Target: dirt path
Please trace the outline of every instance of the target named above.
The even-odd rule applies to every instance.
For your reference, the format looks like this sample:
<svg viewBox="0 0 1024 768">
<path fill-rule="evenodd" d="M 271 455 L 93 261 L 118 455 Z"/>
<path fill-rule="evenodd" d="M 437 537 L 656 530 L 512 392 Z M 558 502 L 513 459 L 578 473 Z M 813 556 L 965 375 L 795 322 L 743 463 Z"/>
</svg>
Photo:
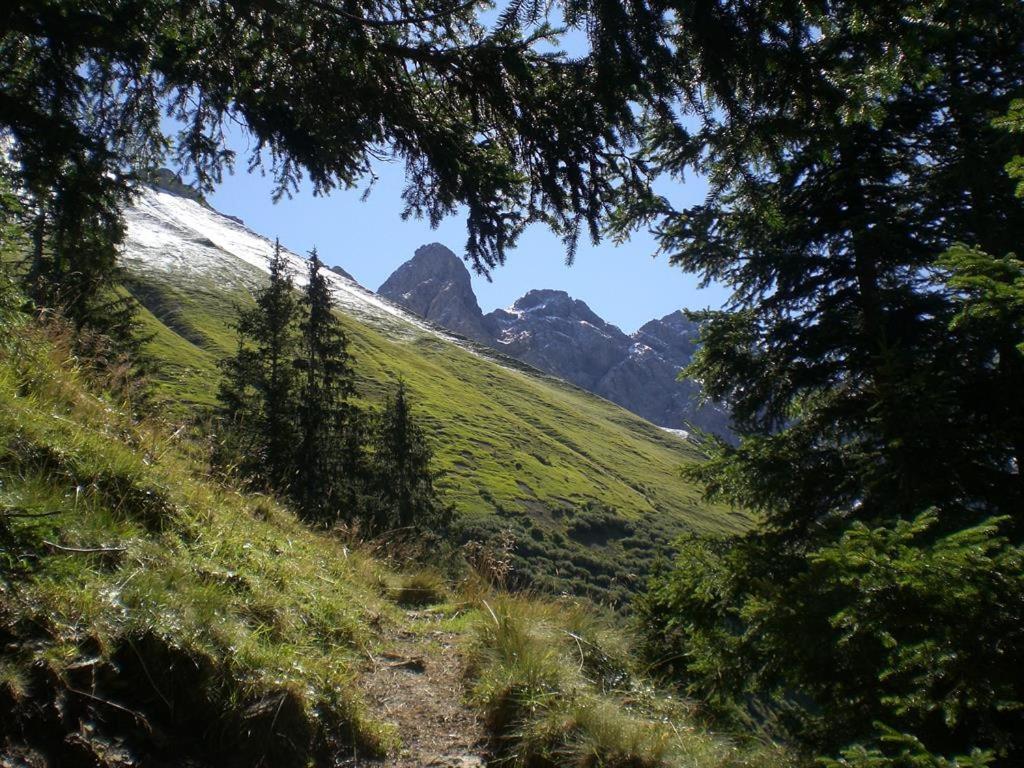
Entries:
<svg viewBox="0 0 1024 768">
<path fill-rule="evenodd" d="M 418 768 L 425 765 L 442 768 L 477 768 L 484 765 L 483 731 L 475 715 L 464 703 L 463 660 L 458 652 L 457 635 L 440 627 L 443 616 L 427 611 L 407 611 L 408 626 L 393 635 L 383 651 L 368 663 L 362 684 L 368 702 L 381 720 L 395 724 L 402 743 L 401 751 L 380 762 L 364 762 L 359 765 L 380 768 Z"/>
</svg>

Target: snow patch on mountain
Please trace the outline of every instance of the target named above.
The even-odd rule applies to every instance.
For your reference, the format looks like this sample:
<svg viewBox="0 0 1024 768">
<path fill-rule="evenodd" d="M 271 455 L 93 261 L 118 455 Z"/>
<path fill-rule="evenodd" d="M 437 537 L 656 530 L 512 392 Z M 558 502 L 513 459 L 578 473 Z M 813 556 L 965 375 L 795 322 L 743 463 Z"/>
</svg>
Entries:
<svg viewBox="0 0 1024 768">
<path fill-rule="evenodd" d="M 134 203 L 125 213 L 127 228 L 122 257 L 128 266 L 138 269 L 199 274 L 213 277 L 223 284 L 252 287 L 251 267 L 267 274 L 269 261 L 274 249 L 274 241 L 253 232 L 237 221 L 182 196 L 149 187 L 143 187 L 138 190 Z M 323 274 L 340 309 L 376 327 L 404 334 L 427 333 L 466 347 L 458 338 L 442 331 L 396 305 L 364 288 L 350 278 L 326 269 Z M 303 287 L 307 282 L 306 259 L 282 247 L 296 284 Z"/>
</svg>

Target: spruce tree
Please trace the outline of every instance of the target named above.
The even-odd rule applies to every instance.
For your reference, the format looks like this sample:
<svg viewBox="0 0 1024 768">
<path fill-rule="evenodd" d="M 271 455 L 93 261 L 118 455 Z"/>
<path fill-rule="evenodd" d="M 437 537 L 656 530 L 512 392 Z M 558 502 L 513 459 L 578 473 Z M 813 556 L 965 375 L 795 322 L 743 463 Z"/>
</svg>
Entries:
<svg viewBox="0 0 1024 768">
<path fill-rule="evenodd" d="M 299 308 L 288 263 L 279 243 L 275 242 L 274 252 L 269 264 L 269 282 L 255 293 L 255 307 L 239 311 L 236 324 L 238 343 L 237 353 L 223 364 L 224 377 L 218 394 L 222 414 L 229 426 L 228 440 L 236 447 L 231 451 L 244 473 L 272 490 L 283 493 L 291 490 L 295 477 L 295 457 L 299 434 L 297 397 L 298 385 L 296 359 L 299 352 L 298 318 Z"/>
<path fill-rule="evenodd" d="M 630 101 L 645 86 L 623 17 L 656 15 L 644 9 L 611 8 L 604 23 L 592 26 L 601 55 L 578 58 L 550 51 L 555 34 L 543 5 L 514 2 L 494 24 L 486 0 L 468 2 L 368 0 L 353 5 L 329 0 L 228 1 L 215 3 L 49 0 L 12 0 L 0 9 L 0 132 L 11 137 L 22 188 L 41 201 L 55 202 L 46 215 L 73 226 L 76 217 L 108 219 L 107 191 L 124 199 L 135 182 L 168 157 L 208 192 L 234 164 L 235 152 L 226 145 L 225 123 L 243 125 L 251 139 L 251 167 L 269 165 L 278 196 L 291 193 L 305 176 L 319 194 L 372 179 L 372 163 L 382 152 L 404 163 L 410 183 L 403 196 L 408 212 L 436 222 L 466 206 L 469 236 L 466 250 L 482 269 L 498 264 L 530 221 L 543 221 L 568 238 L 586 224 L 594 235 L 612 187 L 607 172 L 623 161 L 620 151 L 635 127 Z M 75 243 L 61 238 L 57 260 L 76 262 Z M 580 21 L 586 5 L 567 2 L 567 13 Z M 90 193 L 73 200 L 60 194 L 70 186 Z M 105 240 L 116 245 L 115 230 Z"/>
<path fill-rule="evenodd" d="M 23 204 L 11 217 L 30 234 L 28 247 L 23 250 L 19 271 L 27 293 L 40 310 L 67 319 L 79 333 L 76 342 L 81 359 L 106 372 L 122 367 L 139 379 L 147 369 L 148 364 L 141 352 L 148 338 L 141 331 L 137 301 L 122 289 L 125 277 L 116 260 L 124 232 L 120 209 L 128 200 L 114 178 L 96 176 L 99 171 L 95 160 L 84 153 L 68 161 L 32 153 L 31 148 L 20 148 L 21 167 L 47 180 L 22 189 Z M 5 175 L 10 172 L 4 158 Z"/>
<path fill-rule="evenodd" d="M 864 765 L 936 765 L 979 748 L 1001 765 L 1017 764 L 1024 753 L 1024 679 L 1010 671 L 1024 664 L 1019 567 L 1024 536 L 1024 434 L 1018 249 L 1024 240 L 1024 213 L 1004 166 L 1021 152 L 1021 138 L 994 125 L 1024 88 L 1024 5 L 983 0 L 971 3 L 713 3 L 712 14 L 693 7 L 671 24 L 682 109 L 700 110 L 698 132 L 685 130 L 672 112 L 651 113 L 649 124 L 650 167 L 677 174 L 695 168 L 709 175 L 710 192 L 702 204 L 675 211 L 667 200 L 641 196 L 625 201 L 626 220 L 649 222 L 674 263 L 733 289 L 726 311 L 704 313 L 702 347 L 687 373 L 732 408 L 740 444 L 716 446 L 708 462 L 690 471 L 712 496 L 757 512 L 757 529 L 728 546 L 686 546 L 675 572 L 658 584 L 645 608 L 651 639 L 679 661 L 694 692 L 714 700 L 775 706 L 804 745 L 820 755 L 855 754 Z M 710 25 L 720 30 L 730 53 L 712 62 L 693 36 Z"/>
<path fill-rule="evenodd" d="M 399 382 L 394 394 L 387 399 L 383 409 L 378 415 L 374 429 L 372 458 L 377 504 L 375 526 L 380 529 L 443 532 L 451 522 L 452 511 L 441 503 L 434 485 L 435 474 L 432 468 L 432 454 L 423 429 L 412 412 L 404 382 Z"/>
<path fill-rule="evenodd" d="M 351 510 L 342 510 L 341 505 L 352 501 L 351 487 L 359 480 L 354 476 L 359 458 L 347 455 L 359 451 L 358 441 L 353 442 L 352 435 L 358 435 L 354 407 L 348 400 L 354 392 L 354 376 L 349 360 L 347 338 L 334 311 L 329 286 L 322 272 L 323 266 L 315 248 L 308 259 L 308 278 L 304 300 L 304 317 L 301 323 L 300 372 L 298 419 L 299 439 L 296 452 L 296 479 L 293 495 L 302 514 L 311 520 L 326 524 L 340 516 L 351 515 Z"/>
</svg>

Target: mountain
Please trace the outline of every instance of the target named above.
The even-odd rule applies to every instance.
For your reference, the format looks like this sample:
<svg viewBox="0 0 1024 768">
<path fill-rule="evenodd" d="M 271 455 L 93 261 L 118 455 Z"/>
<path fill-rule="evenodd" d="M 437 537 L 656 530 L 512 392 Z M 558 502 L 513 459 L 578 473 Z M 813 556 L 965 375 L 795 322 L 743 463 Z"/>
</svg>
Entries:
<svg viewBox="0 0 1024 768">
<path fill-rule="evenodd" d="M 737 532 L 750 524 L 746 513 L 703 501 L 700 490 L 680 478 L 679 467 L 702 459 L 699 447 L 561 379 L 547 375 L 495 349 L 454 334 L 335 273 L 326 275 L 348 337 L 358 377 L 359 398 L 369 406 L 380 402 L 399 378 L 404 379 L 415 409 L 433 437 L 441 491 L 461 514 L 465 540 L 495 541 L 512 532 L 517 579 L 548 591 L 584 594 L 618 603 L 641 584 L 658 552 L 683 531 Z M 160 363 L 154 386 L 169 418 L 200 415 L 214 403 L 219 374 L 216 362 L 235 350 L 235 307 L 251 303 L 251 290 L 264 281 L 273 243 L 236 221 L 184 196 L 144 187 L 126 214 L 127 232 L 122 254 L 129 289 L 145 307 L 140 319 L 152 337 L 148 351 Z M 298 286 L 305 282 L 305 261 L 286 250 Z M 583 304 L 574 310 L 596 325 Z M 530 304 L 539 319 L 544 310 Z"/>
<path fill-rule="evenodd" d="M 483 316 L 472 288 L 469 273 L 462 261 L 452 251 L 440 244 L 434 243 L 418 248 L 412 258 L 397 269 L 379 289 L 378 294 L 390 298 L 416 314 L 465 337 L 486 343 L 491 339 L 483 320 Z"/>
<path fill-rule="evenodd" d="M 649 322 L 630 336 L 598 316 L 586 303 L 558 290 L 531 290 L 508 308 L 482 314 L 472 289 L 470 275 L 463 261 L 444 246 L 436 243 L 418 249 L 415 256 L 397 269 L 378 290 L 378 294 L 433 322 L 461 335 L 488 344 L 501 352 L 601 396 L 660 426 L 680 430 L 691 425 L 729 438 L 729 414 L 720 406 L 699 403 L 700 388 L 692 381 L 678 381 L 679 371 L 690 362 L 698 344 L 698 326 L 679 311 Z"/>
<path fill-rule="evenodd" d="M 568 380 L 592 392 L 597 392 L 597 386 L 606 371 L 622 357 L 629 345 L 629 338 L 616 327 L 604 322 L 583 302 L 572 298 L 564 291 L 532 290 L 518 300 L 508 309 L 496 310 L 486 316 L 495 347 L 544 371 Z"/>
</svg>

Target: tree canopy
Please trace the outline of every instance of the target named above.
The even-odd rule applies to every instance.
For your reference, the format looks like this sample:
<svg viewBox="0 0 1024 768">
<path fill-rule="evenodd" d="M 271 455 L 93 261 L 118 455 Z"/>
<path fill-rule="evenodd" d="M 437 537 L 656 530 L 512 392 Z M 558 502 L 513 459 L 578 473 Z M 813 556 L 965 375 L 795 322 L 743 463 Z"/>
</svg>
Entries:
<svg viewBox="0 0 1024 768">
<path fill-rule="evenodd" d="M 703 203 L 678 211 L 661 197 L 626 194 L 615 226 L 649 225 L 673 263 L 733 290 L 726 310 L 703 313 L 702 347 L 688 371 L 710 396 L 730 404 L 741 440 L 712 449 L 709 461 L 692 471 L 714 497 L 758 511 L 762 524 L 730 545 L 685 544 L 673 572 L 657 583 L 645 608 L 653 642 L 696 691 L 717 701 L 768 703 L 796 738 L 816 753 L 871 766 L 967 764 L 976 748 L 985 760 L 1009 765 L 1020 759 L 1024 689 L 1011 672 L 1024 658 L 1020 632 L 1024 428 L 1020 245 L 1024 238 L 1024 213 L 1011 174 L 1022 147 L 1013 100 L 1024 91 L 1024 6 L 1018 3 L 852 2 L 719 2 L 708 19 L 728 43 L 719 61 L 708 62 L 689 45 L 691 23 L 674 24 L 677 90 L 699 117 L 698 129 L 688 132 L 675 114 L 648 118 L 645 164 L 654 172 L 707 174 L 711 188 Z"/>
<path fill-rule="evenodd" d="M 464 205 L 468 213 L 467 253 L 480 270 L 498 265 L 528 221 L 545 221 L 573 243 L 582 224 L 595 235 L 612 186 L 610 170 L 619 164 L 635 123 L 629 100 L 648 87 L 638 78 L 611 77 L 623 55 L 575 59 L 549 52 L 553 27 L 545 21 L 550 5 L 514 3 L 487 25 L 481 19 L 490 6 L 482 0 L 372 0 L 368 2 L 281 0 L 210 2 L 107 0 L 85 4 L 68 0 L 5 3 L 0 24 L 0 129 L 12 136 L 24 186 L 38 197 L 63 193 L 58 212 L 86 202 L 105 223 L 109 242 L 118 240 L 116 207 L 133 175 L 169 155 L 206 191 L 236 159 L 224 141 L 226 125 L 240 123 L 253 139 L 247 165 L 272 173 L 279 195 L 290 193 L 305 176 L 319 194 L 369 180 L 374 159 L 395 158 L 407 166 L 406 215 L 424 215 L 433 223 Z M 594 26 L 592 37 L 620 48 L 631 26 Z M 181 128 L 169 136 L 167 116 Z"/>
</svg>

